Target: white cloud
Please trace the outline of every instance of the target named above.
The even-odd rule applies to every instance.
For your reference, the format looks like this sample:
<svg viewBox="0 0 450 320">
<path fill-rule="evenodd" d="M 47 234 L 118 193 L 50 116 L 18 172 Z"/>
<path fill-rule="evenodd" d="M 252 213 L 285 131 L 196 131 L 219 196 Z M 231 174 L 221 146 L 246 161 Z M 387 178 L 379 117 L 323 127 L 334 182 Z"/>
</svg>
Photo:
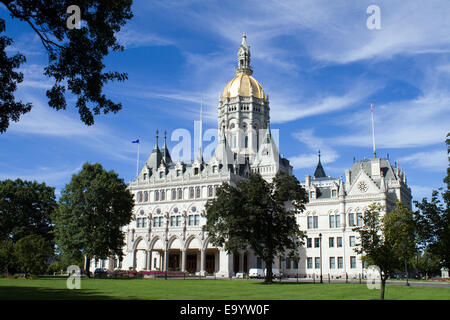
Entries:
<svg viewBox="0 0 450 320">
<path fill-rule="evenodd" d="M 396 148 L 421 147 L 444 142 L 446 134 L 449 130 L 450 116 L 450 93 L 445 91 L 432 89 L 423 95 L 411 100 L 397 101 L 380 105 L 375 105 L 374 110 L 376 147 L 384 148 Z M 330 138 L 330 142 L 338 145 L 361 146 L 371 146 L 370 112 L 368 106 L 366 111 L 360 111 L 342 121 L 341 126 L 348 126 L 349 122 L 353 125 L 346 135 L 339 136 L 335 138 Z"/>
<path fill-rule="evenodd" d="M 128 27 L 122 30 L 118 33 L 116 37 L 118 41 L 118 43 L 122 45 L 127 49 L 135 48 L 140 47 L 159 46 L 163 46 L 172 45 L 173 41 L 169 39 L 165 38 L 153 33 L 147 32 L 143 32 L 136 30 L 132 29 Z"/>
<path fill-rule="evenodd" d="M 334 149 L 330 147 L 328 143 L 323 139 L 314 135 L 314 130 L 308 129 L 293 134 L 296 139 L 303 143 L 310 152 L 297 155 L 289 158 L 291 164 L 295 169 L 306 168 L 312 168 L 316 166 L 318 162 L 318 149 L 321 153 L 321 160 L 322 164 L 325 164 L 335 162 L 339 157 L 338 153 Z"/>
<path fill-rule="evenodd" d="M 400 162 L 409 164 L 412 168 L 424 168 L 432 171 L 445 172 L 448 166 L 448 161 L 449 163 L 447 152 L 444 148 L 440 150 L 432 150 L 424 152 L 420 152 L 412 154 L 408 156 L 399 158 Z"/>
</svg>

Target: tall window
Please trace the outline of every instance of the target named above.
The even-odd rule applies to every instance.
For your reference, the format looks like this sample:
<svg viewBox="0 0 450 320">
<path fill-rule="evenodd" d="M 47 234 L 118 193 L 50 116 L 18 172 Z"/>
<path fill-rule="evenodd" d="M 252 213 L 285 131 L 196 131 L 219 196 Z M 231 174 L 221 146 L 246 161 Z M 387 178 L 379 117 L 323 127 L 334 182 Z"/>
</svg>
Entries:
<svg viewBox="0 0 450 320">
<path fill-rule="evenodd" d="M 335 269 L 335 257 L 330 257 L 329 260 L 330 265 L 330 269 Z"/>
<path fill-rule="evenodd" d="M 354 213 L 349 213 L 349 219 L 348 217 L 349 221 L 349 226 L 355 226 L 355 224 Z"/>
<path fill-rule="evenodd" d="M 142 192 L 138 192 L 138 202 L 142 202 Z"/>
<path fill-rule="evenodd" d="M 340 220 L 340 216 L 338 213 L 335 217 L 336 228 L 340 228 L 341 227 Z"/>
<path fill-rule="evenodd" d="M 337 242 L 337 246 L 338 248 L 342 247 L 342 237 L 338 237 L 336 238 Z"/>
<path fill-rule="evenodd" d="M 311 257 L 308 257 L 307 260 L 307 267 L 308 269 L 312 269 L 313 267 L 313 261 Z"/>
<path fill-rule="evenodd" d="M 155 191 L 155 201 L 159 201 L 159 191 Z"/>
<path fill-rule="evenodd" d="M 176 217 L 175 216 L 171 216 L 170 219 L 170 226 L 175 226 Z"/>
<path fill-rule="evenodd" d="M 342 269 L 343 267 L 343 257 L 338 257 L 338 269 Z"/>
<path fill-rule="evenodd" d="M 237 138 L 236 134 L 233 134 L 232 137 L 232 148 L 236 148 L 237 146 Z"/>
<path fill-rule="evenodd" d="M 313 216 L 309 216 L 308 215 L 307 220 L 308 229 L 312 229 L 313 228 L 312 217 Z"/>
<path fill-rule="evenodd" d="M 315 259 L 315 269 L 320 269 L 320 259 L 321 258 L 317 257 Z"/>
<path fill-rule="evenodd" d="M 244 148 L 248 148 L 248 135 L 245 135 L 244 142 Z"/>
<path fill-rule="evenodd" d="M 196 198 L 200 198 L 200 187 L 196 187 Z"/>
<path fill-rule="evenodd" d="M 363 217 L 362 213 L 357 213 L 357 226 L 362 226 L 363 224 Z"/>
<path fill-rule="evenodd" d="M 194 189 L 195 188 L 191 187 L 189 189 L 189 196 L 191 199 L 194 198 Z"/>
<path fill-rule="evenodd" d="M 320 246 L 320 238 L 314 238 L 314 246 L 315 248 L 319 248 Z"/>
<path fill-rule="evenodd" d="M 337 190 L 332 190 L 332 196 L 334 199 L 337 195 Z"/>
<path fill-rule="evenodd" d="M 208 197 L 213 197 L 213 187 L 212 186 L 208 186 Z"/>
<path fill-rule="evenodd" d="M 171 199 L 174 200 L 176 200 L 177 196 L 176 198 L 176 189 L 172 189 L 171 191 L 172 195 Z"/>
<path fill-rule="evenodd" d="M 349 243 L 350 247 L 354 247 L 355 245 L 355 236 L 350 236 L 349 239 Z"/>
<path fill-rule="evenodd" d="M 329 227 L 331 228 L 335 228 L 335 217 L 334 215 L 330 215 L 329 218 Z"/>
<path fill-rule="evenodd" d="M 181 170 L 179 169 L 177 171 L 176 169 L 176 174 L 177 178 L 179 176 L 181 176 Z"/>
<path fill-rule="evenodd" d="M 307 248 L 312 248 L 312 238 L 307 238 Z"/>
<path fill-rule="evenodd" d="M 162 202 L 163 201 L 165 200 L 165 191 L 163 190 L 161 190 L 160 194 Z"/>
<path fill-rule="evenodd" d="M 147 202 L 148 200 L 148 193 L 146 190 L 144 193 L 144 201 Z"/>
<path fill-rule="evenodd" d="M 178 199 L 182 199 L 183 197 L 183 192 L 182 188 L 178 188 L 177 193 L 178 191 Z"/>
<path fill-rule="evenodd" d="M 196 226 L 200 224 L 200 216 L 199 215 L 195 215 L 194 218 L 194 225 L 196 225 Z"/>
<path fill-rule="evenodd" d="M 330 237 L 329 240 L 329 247 L 332 248 L 334 247 L 334 237 Z"/>
<path fill-rule="evenodd" d="M 313 219 L 314 228 L 318 228 L 318 216 L 314 216 Z"/>
<path fill-rule="evenodd" d="M 355 256 L 351 256 L 350 259 L 350 268 L 355 269 L 356 267 L 356 258 Z"/>
<path fill-rule="evenodd" d="M 181 226 L 181 216 L 176 216 L 176 226 Z"/>
<path fill-rule="evenodd" d="M 293 269 L 298 269 L 298 265 L 299 263 L 298 258 L 294 258 L 296 259 L 293 259 Z"/>
</svg>

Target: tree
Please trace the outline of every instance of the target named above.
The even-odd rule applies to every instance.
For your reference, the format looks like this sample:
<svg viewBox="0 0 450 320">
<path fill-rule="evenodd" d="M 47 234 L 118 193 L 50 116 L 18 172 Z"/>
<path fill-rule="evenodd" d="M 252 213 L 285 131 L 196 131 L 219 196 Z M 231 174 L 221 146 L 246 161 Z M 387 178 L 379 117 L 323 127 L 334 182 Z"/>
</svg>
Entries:
<svg viewBox="0 0 450 320">
<path fill-rule="evenodd" d="M 14 253 L 14 247 L 13 242 L 9 239 L 5 239 L 0 241 L 0 270 L 4 271 L 8 277 L 9 272 L 16 264 Z"/>
<path fill-rule="evenodd" d="M 380 217 L 380 213 L 384 210 L 384 207 L 378 203 L 372 203 L 364 213 L 363 222 L 363 226 L 353 228 L 353 231 L 359 232 L 360 244 L 357 244 L 358 248 L 354 249 L 357 253 L 362 255 L 362 260 L 366 262 L 370 265 L 375 265 L 380 269 L 381 289 L 381 299 L 384 300 L 386 281 L 399 266 L 399 261 L 395 244 L 388 231 L 386 233 L 386 227 L 383 221 Z"/>
<path fill-rule="evenodd" d="M 445 192 L 442 192 L 442 188 L 432 191 L 431 201 L 424 197 L 421 202 L 414 201 L 415 205 L 418 210 L 416 212 L 416 220 L 419 239 L 423 248 L 429 249 L 432 254 L 438 257 L 441 261 L 441 266 L 450 269 L 450 211 L 449 207 L 450 201 L 450 164 L 447 170 L 447 175 L 443 181 L 447 184 L 447 188 Z M 450 153 L 450 133 L 448 133 L 446 142 L 449 155 Z"/>
<path fill-rule="evenodd" d="M 440 266 L 441 264 L 439 258 L 434 255 L 427 250 L 423 251 L 418 251 L 415 256 L 411 260 L 411 264 L 421 276 L 424 275 L 428 278 L 428 277 L 436 274 L 440 274 Z"/>
<path fill-rule="evenodd" d="M 14 249 L 14 254 L 17 260 L 18 267 L 25 273 L 25 279 L 28 274 L 41 274 L 47 271 L 49 258 L 53 255 L 53 250 L 50 244 L 46 239 L 41 236 L 37 235 L 30 235 L 21 239 L 15 244 Z"/>
<path fill-rule="evenodd" d="M 305 209 L 304 205 L 307 201 L 306 194 L 296 178 L 280 172 L 276 176 L 271 184 L 267 182 L 258 174 L 251 174 L 248 179 L 237 182 L 236 187 L 226 184 L 221 185 L 217 190 L 217 198 L 208 201 L 205 208 L 207 220 L 205 228 L 211 238 L 211 242 L 217 246 L 223 246 L 229 253 L 251 247 L 256 255 L 262 258 L 266 265 L 267 271 L 264 283 L 272 283 L 272 264 L 276 255 L 281 254 L 286 254 L 291 257 L 296 257 L 297 250 L 302 241 L 304 234 L 300 231 L 295 215 Z"/>
<path fill-rule="evenodd" d="M 8 180 L 0 181 L 0 239 L 10 239 L 15 243 L 25 236 L 33 234 L 42 236 L 48 240 L 52 240 L 52 231 L 51 215 L 57 205 L 54 188 L 48 186 L 44 183 L 39 184 L 35 181 L 24 181 L 17 179 L 16 181 Z"/>
<path fill-rule="evenodd" d="M 44 74 L 54 81 L 53 87 L 46 92 L 50 107 L 57 110 L 66 109 L 66 91 L 69 90 L 77 99 L 75 106 L 78 110 L 81 120 L 87 125 L 94 125 L 94 115 L 111 112 L 117 113 L 123 106 L 107 98 L 102 91 L 103 87 L 107 82 L 115 80 L 122 81 L 127 80 L 127 74 L 116 72 L 104 72 L 105 66 L 102 61 L 110 51 L 123 51 L 123 47 L 117 43 L 116 35 L 128 20 L 132 18 L 131 5 L 133 0 L 79 0 L 75 2 L 66 0 L 43 1 L 39 0 L 0 0 L 9 12 L 12 18 L 25 23 L 40 39 L 49 59 L 49 63 L 44 70 Z M 14 93 L 19 83 L 23 81 L 23 74 L 12 70 L 19 68 L 27 59 L 20 53 L 9 58 L 6 54 L 6 47 L 12 44 L 13 40 L 6 36 L 0 36 L 0 133 L 6 132 L 10 121 L 19 121 L 20 116 L 32 109 L 31 103 L 23 103 L 14 99 Z M 72 16 L 73 12 L 67 13 L 68 7 L 75 4 L 79 7 L 82 22 L 78 28 L 68 28 L 68 21 L 73 22 Z M 0 33 L 5 32 L 5 20 L 0 19 Z"/>
<path fill-rule="evenodd" d="M 120 258 L 123 256 L 124 235 L 121 229 L 124 225 L 129 224 L 132 218 L 132 211 L 134 204 L 133 195 L 127 190 L 127 186 L 114 171 L 105 171 L 101 165 L 85 163 L 80 173 L 73 175 L 70 183 L 62 190 L 59 205 L 54 215 L 55 229 L 55 236 L 59 251 L 65 256 L 78 260 L 85 255 L 87 261 L 86 272 L 89 277 L 90 260 L 94 257 L 104 259 L 116 255 Z"/>
<path fill-rule="evenodd" d="M 409 285 L 408 280 L 408 261 L 416 252 L 416 224 L 413 216 L 413 212 L 407 208 L 403 203 L 397 201 L 396 206 L 393 210 L 384 216 L 385 234 L 388 237 L 392 240 L 396 255 L 404 264 L 406 276 L 406 285 Z"/>
</svg>

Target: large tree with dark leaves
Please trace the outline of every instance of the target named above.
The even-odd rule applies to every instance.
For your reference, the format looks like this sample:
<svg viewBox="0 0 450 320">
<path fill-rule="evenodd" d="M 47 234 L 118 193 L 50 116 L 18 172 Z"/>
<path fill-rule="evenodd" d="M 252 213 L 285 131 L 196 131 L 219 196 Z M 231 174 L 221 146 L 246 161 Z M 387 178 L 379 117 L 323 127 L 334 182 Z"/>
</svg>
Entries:
<svg viewBox="0 0 450 320">
<path fill-rule="evenodd" d="M 103 58 L 111 51 L 122 51 L 123 47 L 117 42 L 116 35 L 125 24 L 132 16 L 131 8 L 132 0 L 54 0 L 50 1 L 38 0 L 0 0 L 13 19 L 27 24 L 33 32 L 38 35 L 50 61 L 44 70 L 45 75 L 54 81 L 53 87 L 46 92 L 50 106 L 57 110 L 66 109 L 66 91 L 70 91 L 76 98 L 75 106 L 78 110 L 81 120 L 88 125 L 94 124 L 94 115 L 111 112 L 115 113 L 121 109 L 122 105 L 107 98 L 103 92 L 103 86 L 109 81 L 123 81 L 127 79 L 127 74 L 116 72 L 104 72 Z M 17 101 L 14 96 L 17 86 L 23 79 L 23 73 L 15 71 L 25 60 L 25 56 L 19 53 L 11 57 L 6 56 L 6 47 L 12 44 L 12 39 L 6 36 L 0 36 L 0 133 L 5 132 L 11 121 L 18 121 L 21 115 L 31 110 L 31 104 Z M 77 5 L 80 9 L 82 23 L 79 29 L 68 29 L 67 22 L 71 15 L 67 10 L 70 5 Z M 5 32 L 5 20 L 0 19 L 0 34 Z"/>
<path fill-rule="evenodd" d="M 57 205 L 54 188 L 48 186 L 44 183 L 18 180 L 8 180 L 0 181 L 0 239 L 9 239 L 14 243 L 26 236 L 34 234 L 42 236 L 51 242 L 53 236 L 51 232 L 52 229 L 51 216 Z"/>
<path fill-rule="evenodd" d="M 450 157 L 449 159 L 449 165 L 447 168 L 447 175 L 443 180 L 446 185 L 446 190 L 444 191 L 440 188 L 432 191 L 432 195 L 429 202 L 427 198 L 423 198 L 421 202 L 415 201 L 415 205 L 418 209 L 416 213 L 419 239 L 423 247 L 435 256 L 439 258 L 441 262 L 441 266 L 450 269 L 450 211 L 449 207 L 450 203 Z M 450 155 L 450 133 L 448 133 L 446 141 L 448 155 Z"/>
<path fill-rule="evenodd" d="M 253 174 L 247 179 L 238 182 L 235 187 L 228 184 L 221 185 L 217 190 L 217 197 L 206 204 L 206 213 L 207 221 L 205 228 L 211 238 L 211 242 L 217 246 L 223 246 L 229 253 L 239 250 L 244 250 L 250 247 L 265 262 L 267 270 L 265 282 L 272 283 L 272 264 L 276 255 L 286 255 L 293 258 L 298 257 L 298 248 L 302 243 L 304 235 L 296 221 L 296 214 L 304 210 L 307 200 L 305 191 L 295 177 L 279 172 L 271 183 L 266 182 L 259 174 Z"/>
<path fill-rule="evenodd" d="M 120 227 L 129 224 L 132 218 L 132 211 L 134 204 L 133 197 L 123 180 L 113 171 L 105 171 L 101 165 L 85 163 L 80 173 L 73 175 L 70 183 L 62 190 L 59 205 L 54 215 L 55 231 L 55 238 L 58 251 L 66 257 L 77 259 L 86 256 L 87 263 L 86 272 L 89 276 L 89 262 L 92 258 L 105 259 L 112 256 L 123 257 L 124 234 Z"/>
</svg>

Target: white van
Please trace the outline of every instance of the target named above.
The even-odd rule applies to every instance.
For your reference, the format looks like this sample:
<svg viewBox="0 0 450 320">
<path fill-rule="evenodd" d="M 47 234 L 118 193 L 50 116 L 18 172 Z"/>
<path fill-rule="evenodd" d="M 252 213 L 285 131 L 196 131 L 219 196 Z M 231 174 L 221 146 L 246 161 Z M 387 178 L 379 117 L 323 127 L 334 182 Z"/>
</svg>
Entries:
<svg viewBox="0 0 450 320">
<path fill-rule="evenodd" d="M 264 278 L 265 276 L 263 269 L 257 268 L 253 268 L 249 269 L 248 277 L 251 278 Z"/>
<path fill-rule="evenodd" d="M 282 275 L 279 269 L 277 268 L 272 268 L 272 277 L 275 278 L 281 278 L 282 276 Z M 264 275 L 268 274 L 267 273 L 267 269 L 264 269 Z"/>
</svg>

